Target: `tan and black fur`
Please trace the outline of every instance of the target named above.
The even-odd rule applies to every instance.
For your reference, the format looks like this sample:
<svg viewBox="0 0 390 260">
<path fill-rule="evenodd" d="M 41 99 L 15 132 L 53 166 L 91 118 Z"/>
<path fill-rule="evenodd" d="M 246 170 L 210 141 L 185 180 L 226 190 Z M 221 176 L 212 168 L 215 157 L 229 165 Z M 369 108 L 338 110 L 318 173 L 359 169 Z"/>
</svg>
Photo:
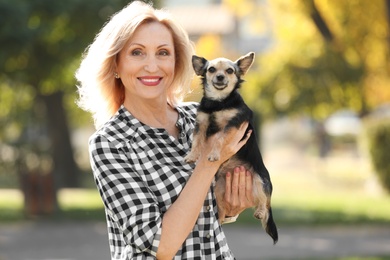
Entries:
<svg viewBox="0 0 390 260">
<path fill-rule="evenodd" d="M 225 173 L 232 172 L 236 166 L 243 166 L 253 174 L 253 194 L 256 202 L 254 217 L 261 220 L 263 227 L 276 244 L 278 238 L 278 234 L 276 226 L 273 219 L 271 205 L 272 185 L 269 174 L 263 162 L 254 131 L 252 111 L 244 102 L 238 91 L 238 89 L 243 81 L 241 78 L 246 73 L 253 63 L 254 57 L 254 53 L 249 53 L 234 62 L 224 58 L 219 58 L 209 61 L 201 57 L 193 56 L 192 61 L 193 67 L 197 75 L 201 76 L 204 93 L 203 97 L 198 108 L 191 152 L 186 157 L 186 162 L 195 162 L 198 158 L 202 149 L 203 143 L 212 135 L 218 135 L 217 140 L 208 156 L 208 160 L 213 161 L 219 161 L 221 146 L 224 142 L 223 138 L 228 131 L 233 128 L 237 128 L 245 121 L 250 122 L 247 131 L 252 130 L 252 134 L 245 145 L 231 158 L 220 167 L 216 176 L 216 182 L 215 191 L 218 207 L 218 217 L 220 222 L 224 221 L 226 214 L 226 206 L 224 201 L 225 185 Z"/>
</svg>

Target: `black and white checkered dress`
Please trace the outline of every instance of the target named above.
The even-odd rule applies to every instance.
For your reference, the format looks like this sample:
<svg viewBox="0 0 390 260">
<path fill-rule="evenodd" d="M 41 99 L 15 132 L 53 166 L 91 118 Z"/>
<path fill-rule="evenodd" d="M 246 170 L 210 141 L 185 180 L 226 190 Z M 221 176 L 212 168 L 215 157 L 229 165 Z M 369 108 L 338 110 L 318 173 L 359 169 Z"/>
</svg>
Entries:
<svg viewBox="0 0 390 260">
<path fill-rule="evenodd" d="M 157 249 L 160 241 L 162 220 L 164 214 L 177 198 L 193 171 L 194 165 L 185 163 L 184 158 L 190 148 L 192 130 L 194 129 L 197 104 L 193 103 L 185 103 L 177 107 L 179 115 L 177 126 L 180 132 L 179 141 L 171 136 L 163 129 L 152 128 L 142 123 L 135 118 L 122 106 L 109 122 L 108 122 L 90 138 L 90 158 L 96 184 L 104 203 L 108 228 L 109 242 L 112 259 L 155 259 Z M 197 221 L 194 227 L 174 259 L 235 259 L 229 248 L 223 231 L 217 219 L 217 206 L 211 186 Z"/>
</svg>

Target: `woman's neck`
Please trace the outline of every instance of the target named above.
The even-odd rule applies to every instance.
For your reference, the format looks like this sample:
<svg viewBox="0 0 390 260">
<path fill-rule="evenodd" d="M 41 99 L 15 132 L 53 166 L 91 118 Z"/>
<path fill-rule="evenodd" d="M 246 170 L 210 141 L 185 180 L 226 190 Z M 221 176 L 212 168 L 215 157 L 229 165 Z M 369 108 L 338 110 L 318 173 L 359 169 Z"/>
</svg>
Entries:
<svg viewBox="0 0 390 260">
<path fill-rule="evenodd" d="M 167 103 L 166 99 L 152 100 L 147 101 L 135 98 L 126 98 L 124 104 L 127 110 L 136 118 L 141 122 L 151 127 L 158 128 L 162 128 L 167 129 L 168 133 L 176 137 L 178 133 L 175 125 L 178 118 L 178 112 Z"/>
</svg>

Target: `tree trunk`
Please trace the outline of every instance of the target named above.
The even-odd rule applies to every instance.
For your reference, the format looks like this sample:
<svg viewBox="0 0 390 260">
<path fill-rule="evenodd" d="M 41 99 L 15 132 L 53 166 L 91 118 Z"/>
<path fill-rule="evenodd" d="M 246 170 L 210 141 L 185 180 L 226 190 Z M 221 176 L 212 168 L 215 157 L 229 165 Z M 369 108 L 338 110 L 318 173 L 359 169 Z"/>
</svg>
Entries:
<svg viewBox="0 0 390 260">
<path fill-rule="evenodd" d="M 390 53 L 390 0 L 385 0 L 386 8 L 386 12 L 388 25 L 387 29 L 388 28 L 387 36 L 388 40 L 388 45 L 389 51 Z M 388 67 L 390 70 L 390 62 L 388 62 Z M 389 61 L 390 59 L 390 54 L 387 57 Z"/>
<path fill-rule="evenodd" d="M 42 96 L 41 97 L 46 107 L 46 116 L 47 126 L 50 142 L 51 140 L 51 150 L 54 166 L 53 170 L 55 183 L 57 188 L 64 187 L 79 187 L 80 184 L 79 179 L 79 170 L 75 162 L 73 155 L 73 150 L 71 144 L 70 133 L 68 123 L 63 105 L 63 92 L 59 91 L 50 95 Z"/>
<path fill-rule="evenodd" d="M 313 0 L 304 0 L 304 2 L 311 18 L 322 36 L 327 42 L 332 43 L 333 43 L 334 39 L 333 33 L 331 31 L 329 27 L 324 19 L 322 15 L 319 11 Z"/>
<path fill-rule="evenodd" d="M 27 217 L 37 217 L 46 215 L 50 215 L 58 211 L 59 208 L 58 205 L 57 195 L 54 183 L 52 171 L 47 173 L 39 171 L 24 171 L 19 174 L 21 189 L 23 193 L 24 199 L 24 212 Z"/>
<path fill-rule="evenodd" d="M 389 39 L 389 43 L 390 41 L 390 0 L 385 0 L 386 8 L 387 14 L 386 12 L 387 16 L 388 23 Z"/>
</svg>

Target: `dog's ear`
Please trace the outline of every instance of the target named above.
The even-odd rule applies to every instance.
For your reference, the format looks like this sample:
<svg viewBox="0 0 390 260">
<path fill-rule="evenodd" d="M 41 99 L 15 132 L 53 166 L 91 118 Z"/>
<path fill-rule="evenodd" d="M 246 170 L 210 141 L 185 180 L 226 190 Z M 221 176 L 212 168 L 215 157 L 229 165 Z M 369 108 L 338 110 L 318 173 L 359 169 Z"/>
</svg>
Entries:
<svg viewBox="0 0 390 260">
<path fill-rule="evenodd" d="M 193 55 L 192 58 L 192 63 L 195 73 L 199 76 L 203 76 L 207 69 L 208 62 L 205 58 L 196 56 L 197 55 Z"/>
<path fill-rule="evenodd" d="M 246 55 L 241 57 L 235 62 L 237 66 L 239 69 L 239 76 L 245 75 L 247 71 L 248 71 L 252 64 L 254 60 L 255 55 L 254 52 L 251 52 Z"/>
</svg>

